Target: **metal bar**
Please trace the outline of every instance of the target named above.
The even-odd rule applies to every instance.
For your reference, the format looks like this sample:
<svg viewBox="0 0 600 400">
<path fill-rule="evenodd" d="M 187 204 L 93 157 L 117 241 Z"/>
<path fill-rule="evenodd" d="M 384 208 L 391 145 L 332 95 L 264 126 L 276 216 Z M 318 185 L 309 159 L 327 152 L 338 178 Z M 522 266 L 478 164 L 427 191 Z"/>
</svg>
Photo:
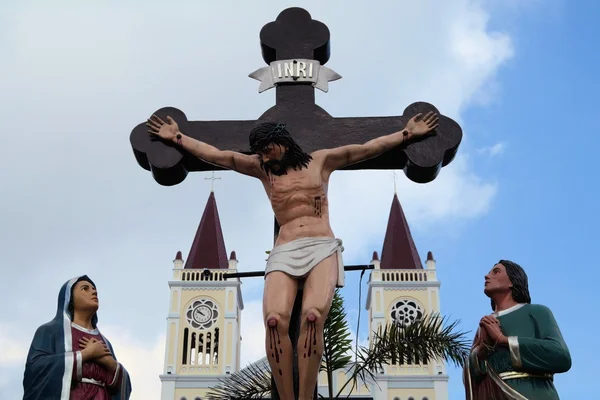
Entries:
<svg viewBox="0 0 600 400">
<path fill-rule="evenodd" d="M 266 272 L 262 271 L 250 271 L 252 272 L 247 272 L 227 273 L 223 274 L 223 278 L 226 280 L 229 278 L 236 278 L 257 277 L 264 276 Z M 369 270 L 374 269 L 374 264 L 368 265 L 352 265 L 344 266 L 344 271 L 356 271 Z"/>
<path fill-rule="evenodd" d="M 245 272 L 231 273 L 227 273 L 223 274 L 223 279 L 227 280 L 229 278 L 240 278 L 253 277 L 257 277 L 264 276 L 266 272 L 262 271 L 255 271 L 251 272 Z"/>
</svg>

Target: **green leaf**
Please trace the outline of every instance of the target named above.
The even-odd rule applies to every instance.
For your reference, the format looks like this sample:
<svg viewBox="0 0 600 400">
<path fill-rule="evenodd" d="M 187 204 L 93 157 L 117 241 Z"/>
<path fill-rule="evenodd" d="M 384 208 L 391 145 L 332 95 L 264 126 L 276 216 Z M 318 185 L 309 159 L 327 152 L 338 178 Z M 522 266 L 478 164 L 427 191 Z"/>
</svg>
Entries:
<svg viewBox="0 0 600 400">
<path fill-rule="evenodd" d="M 454 332 L 459 321 L 443 326 L 445 319 L 437 315 L 431 316 L 426 315 L 422 318 L 406 325 L 402 325 L 395 323 L 389 323 L 373 332 L 369 347 L 360 347 L 356 361 L 352 367 L 351 379 L 354 385 L 360 380 L 364 382 L 374 380 L 378 372 L 386 365 L 401 363 L 428 363 L 435 359 L 453 363 L 458 366 L 462 366 L 469 353 L 470 343 L 465 332 Z"/>
<path fill-rule="evenodd" d="M 268 363 L 264 358 L 249 365 L 245 368 L 239 371 L 229 375 L 224 378 L 219 378 L 219 383 L 207 392 L 206 398 L 213 400 L 250 399 L 262 399 L 271 395 L 271 372 Z"/>
<path fill-rule="evenodd" d="M 322 371 L 332 372 L 338 369 L 346 367 L 352 356 L 350 353 L 352 349 L 351 333 L 348 327 L 346 319 L 346 313 L 344 308 L 343 299 L 339 292 L 336 288 L 331 306 L 330 311 L 324 325 L 324 353 L 320 369 Z"/>
<path fill-rule="evenodd" d="M 437 360 L 450 362 L 462 367 L 470 349 L 470 341 L 466 339 L 466 332 L 455 331 L 459 321 L 443 326 L 446 319 L 436 315 L 428 315 L 407 325 L 400 325 L 396 323 L 389 323 L 372 333 L 368 347 L 359 347 L 352 362 L 352 346 L 351 333 L 347 324 L 343 298 L 336 289 L 329 314 L 324 325 L 324 353 L 320 369 L 327 372 L 330 399 L 338 399 L 345 388 L 351 384 L 350 393 L 359 383 L 376 382 L 377 375 L 384 365 L 396 364 L 400 362 L 417 364 Z M 260 399 L 271 395 L 271 370 L 266 360 L 262 359 L 237 372 L 219 380 L 219 384 L 207 393 L 207 398 L 215 400 L 246 399 Z M 350 377 L 339 389 L 337 395 L 333 397 L 333 372 L 340 369 L 348 370 Z"/>
</svg>

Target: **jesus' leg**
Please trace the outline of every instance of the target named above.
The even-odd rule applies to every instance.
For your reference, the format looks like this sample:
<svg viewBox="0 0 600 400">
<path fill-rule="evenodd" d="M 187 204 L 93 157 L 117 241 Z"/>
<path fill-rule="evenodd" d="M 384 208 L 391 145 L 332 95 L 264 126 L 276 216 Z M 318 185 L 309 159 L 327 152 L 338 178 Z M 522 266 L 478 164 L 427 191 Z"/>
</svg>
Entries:
<svg viewBox="0 0 600 400">
<path fill-rule="evenodd" d="M 280 271 L 273 271 L 266 276 L 263 300 L 263 314 L 266 332 L 266 355 L 281 399 L 294 399 L 293 378 L 293 350 L 289 335 L 289 324 L 298 286 L 297 281 Z"/>
<path fill-rule="evenodd" d="M 299 400 L 312 400 L 324 348 L 323 327 L 330 309 L 338 277 L 338 266 L 337 255 L 334 254 L 317 265 L 309 274 L 305 281 L 302 304 L 301 327 L 298 345 L 299 393 Z"/>
</svg>

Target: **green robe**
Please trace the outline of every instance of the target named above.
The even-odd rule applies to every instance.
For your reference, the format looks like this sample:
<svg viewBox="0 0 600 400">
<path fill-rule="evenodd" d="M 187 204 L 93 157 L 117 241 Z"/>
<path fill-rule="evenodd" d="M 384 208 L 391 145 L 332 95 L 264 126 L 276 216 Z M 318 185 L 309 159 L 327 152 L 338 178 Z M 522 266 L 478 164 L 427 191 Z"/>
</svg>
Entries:
<svg viewBox="0 0 600 400">
<path fill-rule="evenodd" d="M 509 346 L 500 346 L 484 360 L 478 358 L 478 334 L 475 339 L 464 376 L 467 399 L 476 400 L 501 399 L 534 400 L 558 400 L 559 396 L 554 386 L 552 378 L 536 377 L 501 379 L 502 373 L 511 372 L 525 372 L 531 374 L 553 374 L 567 372 L 571 366 L 570 353 L 552 313 L 550 309 L 542 305 L 530 304 L 519 304 L 506 310 L 493 314 L 499 320 L 502 332 L 509 340 Z"/>
</svg>

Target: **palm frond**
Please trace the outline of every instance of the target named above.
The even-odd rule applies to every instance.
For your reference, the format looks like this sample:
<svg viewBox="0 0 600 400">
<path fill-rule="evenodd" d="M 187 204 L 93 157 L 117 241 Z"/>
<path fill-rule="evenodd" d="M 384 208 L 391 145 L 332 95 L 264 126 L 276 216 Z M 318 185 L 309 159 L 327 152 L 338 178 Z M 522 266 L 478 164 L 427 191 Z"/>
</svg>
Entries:
<svg viewBox="0 0 600 400">
<path fill-rule="evenodd" d="M 339 289 L 335 289 L 333 298 L 329 313 L 324 324 L 324 348 L 323 357 L 321 362 L 320 371 L 325 371 L 327 374 L 329 398 L 333 398 L 333 371 L 346 367 L 352 357 L 350 354 L 352 347 L 351 333 L 347 324 L 343 298 L 340 294 Z"/>
<path fill-rule="evenodd" d="M 271 396 L 271 373 L 269 365 L 263 360 L 259 360 L 236 372 L 223 378 L 219 378 L 219 384 L 212 388 L 207 392 L 206 397 L 211 400 L 259 399 Z"/>
<path fill-rule="evenodd" d="M 325 371 L 329 373 L 347 366 L 352 357 L 350 353 L 352 346 L 351 333 L 348 327 L 343 301 L 338 289 L 336 289 L 330 310 L 324 325 L 324 351 L 320 371 Z"/>
<path fill-rule="evenodd" d="M 466 337 L 467 332 L 455 331 L 459 320 L 443 326 L 446 319 L 436 315 L 432 316 L 426 316 L 409 324 L 389 323 L 373 332 L 369 347 L 359 347 L 356 360 L 351 367 L 351 377 L 347 385 L 351 380 L 354 387 L 360 379 L 362 382 L 375 381 L 377 373 L 382 370 L 384 365 L 397 364 L 414 364 L 427 363 L 435 359 L 453 363 L 458 366 L 463 366 L 470 349 L 470 342 Z"/>
</svg>

